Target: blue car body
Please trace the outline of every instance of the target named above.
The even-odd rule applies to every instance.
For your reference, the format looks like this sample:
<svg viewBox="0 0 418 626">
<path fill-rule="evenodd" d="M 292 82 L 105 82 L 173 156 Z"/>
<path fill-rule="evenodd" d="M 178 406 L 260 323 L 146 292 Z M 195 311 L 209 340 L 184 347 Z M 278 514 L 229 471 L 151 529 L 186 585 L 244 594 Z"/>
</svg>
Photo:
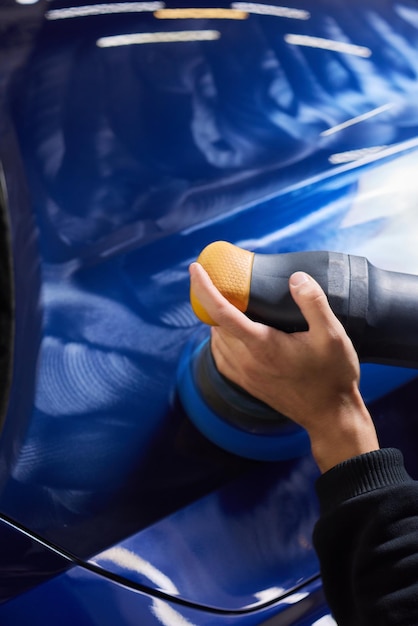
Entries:
<svg viewBox="0 0 418 626">
<path fill-rule="evenodd" d="M 188 420 L 175 388 L 178 363 L 186 343 L 208 332 L 193 315 L 188 298 L 188 266 L 206 244 L 221 238 L 257 252 L 270 253 L 317 249 L 360 254 L 382 268 L 418 274 L 417 218 L 418 177 L 418 7 L 410 0 L 293 0 L 285 3 L 106 2 L 93 4 L 4 0 L 0 7 L 0 133 L 3 302 L 5 340 L 2 359 L 4 420 L 0 441 L 0 624 L 20 624 L 248 626 L 257 624 L 307 626 L 333 624 L 323 593 L 311 535 L 318 513 L 314 487 L 318 472 L 310 455 L 288 461 L 266 463 L 234 456 L 206 440 Z M 417 477 L 416 370 L 363 363 L 361 384 L 383 444 L 401 447 L 410 473 Z"/>
</svg>

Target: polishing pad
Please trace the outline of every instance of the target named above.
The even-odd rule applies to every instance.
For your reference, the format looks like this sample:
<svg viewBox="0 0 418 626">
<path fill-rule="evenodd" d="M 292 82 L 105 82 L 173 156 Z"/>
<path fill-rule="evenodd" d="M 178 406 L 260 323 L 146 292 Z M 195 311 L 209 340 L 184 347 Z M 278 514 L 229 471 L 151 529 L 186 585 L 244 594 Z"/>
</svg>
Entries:
<svg viewBox="0 0 418 626">
<path fill-rule="evenodd" d="M 311 448 L 307 432 L 292 421 L 271 409 L 235 386 L 220 375 L 210 356 L 210 338 L 197 341 L 194 337 L 186 344 L 180 359 L 177 378 L 177 386 L 180 398 L 187 415 L 201 433 L 218 446 L 236 455 L 260 461 L 273 461 L 286 460 L 307 454 Z"/>
</svg>

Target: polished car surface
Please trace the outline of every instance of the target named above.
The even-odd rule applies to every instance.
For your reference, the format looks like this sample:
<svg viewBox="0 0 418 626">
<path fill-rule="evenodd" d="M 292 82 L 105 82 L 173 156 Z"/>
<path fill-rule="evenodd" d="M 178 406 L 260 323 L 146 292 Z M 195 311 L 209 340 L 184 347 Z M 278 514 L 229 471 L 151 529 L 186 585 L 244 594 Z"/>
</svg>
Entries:
<svg viewBox="0 0 418 626">
<path fill-rule="evenodd" d="M 195 317 L 189 303 L 188 265 L 210 241 L 222 239 L 261 253 L 327 249 L 365 256 L 382 268 L 418 274 L 418 248 L 416 243 L 418 180 L 418 9 L 414 1 L 348 0 L 294 0 L 285 3 L 219 2 L 100 2 L 4 0 L 0 7 L 0 111 L 1 217 L 5 224 L 3 274 L 15 315 L 6 332 L 14 347 L 4 363 L 4 424 L 0 440 L 1 624 L 64 624 L 274 625 L 324 626 L 332 623 L 324 600 L 311 534 L 318 513 L 314 489 L 317 470 L 310 456 L 270 464 L 237 457 L 208 442 L 192 425 L 179 400 L 175 385 L 179 359 L 186 343 L 209 332 Z M 362 389 L 373 413 L 382 443 L 400 446 L 411 474 L 417 476 L 415 408 L 418 394 L 416 370 L 363 364 Z"/>
</svg>

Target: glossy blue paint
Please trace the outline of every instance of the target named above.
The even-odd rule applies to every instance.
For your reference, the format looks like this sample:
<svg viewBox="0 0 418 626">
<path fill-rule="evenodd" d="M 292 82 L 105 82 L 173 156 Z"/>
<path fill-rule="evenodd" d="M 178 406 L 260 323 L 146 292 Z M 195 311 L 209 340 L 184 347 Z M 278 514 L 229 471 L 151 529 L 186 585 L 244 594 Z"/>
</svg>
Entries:
<svg viewBox="0 0 418 626">
<path fill-rule="evenodd" d="M 415 209 L 418 126 L 416 89 L 418 12 L 414 3 L 291 1 L 287 6 L 310 11 L 310 20 L 251 14 L 244 20 L 207 19 L 203 28 L 220 32 L 218 40 L 103 47 L 96 42 L 109 36 L 196 29 L 196 20 L 162 20 L 148 11 L 57 18 L 60 2 L 20 5 L 11 1 L 0 8 L 4 30 L 0 43 L 0 153 L 8 191 L 15 267 L 16 321 L 14 374 L 6 424 L 0 440 L 0 513 L 18 526 L 12 535 L 27 530 L 75 561 L 99 568 L 94 573 L 78 566 L 0 608 L 1 624 L 43 621 L 85 624 L 175 623 L 172 609 L 190 624 L 311 624 L 326 611 L 316 599 L 318 566 L 309 540 L 316 514 L 313 484 L 317 473 L 310 458 L 278 464 L 260 464 L 228 454 L 202 437 L 187 418 L 176 394 L 176 370 L 183 347 L 200 327 L 188 304 L 188 265 L 208 242 L 221 238 L 262 253 L 325 248 L 365 256 L 378 266 L 418 274 Z M 394 392 L 416 375 L 416 371 L 363 367 L 363 387 L 384 441 L 395 441 L 404 451 L 414 476 L 416 431 L 410 414 L 416 405 L 416 381 Z M 7 566 L 27 573 L 14 579 L 14 596 L 58 571 L 16 547 Z M 365 56 L 302 46 L 288 35 L 320 37 L 360 46 Z M 306 589 L 303 612 L 293 614 L 284 595 Z M 194 608 L 168 602 L 168 596 L 194 604 Z M 222 611 L 218 614 L 198 610 L 198 605 Z M 120 586 L 106 577 L 113 575 L 125 584 Z M 157 593 L 167 594 L 162 606 Z"/>
<path fill-rule="evenodd" d="M 38 538 L 32 536 L 20 527 L 16 527 L 10 520 L 0 519 L 0 541 L 1 547 L 0 570 L 0 604 L 8 601 L 36 585 L 40 585 L 45 581 L 60 574 L 72 565 L 72 561 L 66 556 L 53 549 Z"/>
<path fill-rule="evenodd" d="M 311 538 L 314 523 L 317 516 L 317 505 L 313 487 L 317 472 L 311 457 L 278 464 L 261 464 L 249 474 L 243 475 L 209 495 L 195 502 L 95 556 L 90 562 L 127 580 L 203 606 L 233 611 L 253 610 L 276 598 L 284 597 L 318 575 L 318 565 Z"/>
<path fill-rule="evenodd" d="M 82 567 L 75 567 L 66 573 L 41 586 L 18 599 L 0 607 L 0 615 L 4 626 L 30 623 L 34 626 L 59 623 L 65 626 L 76 623 L 80 626 L 112 626 L 116 623 L 122 623 L 128 626 L 135 626 L 139 623 L 149 626 L 253 626 L 257 624 L 280 626 L 309 626 L 320 625 L 319 620 L 328 613 L 323 597 L 319 580 L 314 580 L 283 599 L 274 603 L 266 602 L 262 608 L 255 612 L 242 613 L 205 610 L 198 606 L 186 605 L 164 597 L 152 597 L 140 591 L 133 590 Z"/>
<path fill-rule="evenodd" d="M 28 423 L 34 395 L 36 363 L 38 355 L 41 332 L 39 256 L 35 219 L 31 207 L 26 173 L 16 132 L 11 113 L 10 92 L 15 72 L 19 70 L 29 52 L 37 24 L 42 18 L 43 12 L 41 7 L 22 8 L 22 14 L 12 12 L 11 7 L 1 6 L 0 11 L 0 21 L 2 28 L 0 67 L 1 84 L 0 95 L 0 181 L 8 215 L 11 244 L 13 251 L 14 297 L 15 318 L 14 347 L 15 358 L 11 383 L 12 387 L 9 399 L 9 412 L 14 418 L 7 419 L 1 433 L 0 446 L 0 486 L 4 486 L 20 448 Z"/>
</svg>

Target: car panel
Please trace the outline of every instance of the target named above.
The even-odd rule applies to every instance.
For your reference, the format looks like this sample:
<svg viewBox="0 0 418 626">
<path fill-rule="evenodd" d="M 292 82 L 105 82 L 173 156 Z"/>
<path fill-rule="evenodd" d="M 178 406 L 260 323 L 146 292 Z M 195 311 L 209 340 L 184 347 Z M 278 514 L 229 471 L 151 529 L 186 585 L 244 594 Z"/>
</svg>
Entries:
<svg viewBox="0 0 418 626">
<path fill-rule="evenodd" d="M 311 20 L 253 13 L 243 20 L 208 18 L 204 29 L 222 34 L 216 40 L 103 47 L 102 39 L 137 32 L 178 32 L 180 23 L 155 17 L 152 11 L 120 12 L 125 3 L 88 5 L 90 12 L 76 18 L 77 4 L 65 7 L 58 3 L 10 4 L 1 8 L 5 34 L 0 44 L 2 84 L 0 145 L 12 234 L 16 312 L 13 379 L 5 425 L 0 439 L 1 476 L 0 513 L 16 530 L 40 539 L 65 567 L 70 561 L 96 567 L 95 576 L 116 576 L 128 588 L 139 584 L 151 594 L 144 604 L 147 612 L 159 593 L 212 609 L 253 613 L 245 623 L 261 623 L 264 604 L 287 596 L 319 575 L 310 535 L 317 514 L 313 484 L 318 473 L 310 457 L 277 464 L 261 464 L 231 455 L 202 438 L 188 419 L 176 394 L 176 369 L 184 344 L 195 335 L 209 332 L 194 318 L 188 300 L 188 265 L 208 242 L 221 238 L 261 253 L 324 249 L 360 254 L 386 269 L 418 273 L 415 224 L 417 146 L 416 69 L 417 10 L 413 3 L 323 2 L 288 3 L 295 9 L 311 12 Z M 415 403 L 416 370 L 362 365 L 362 390 L 375 415 L 383 442 L 396 442 L 404 451 L 413 476 L 415 430 L 410 418 Z M 294 44 L 312 36 L 347 44 L 345 51 Z M 27 550 L 15 548 L 10 566 L 33 570 Z M 29 586 L 56 573 L 38 561 Z M 18 578 L 14 593 L 25 590 L 29 584 Z M 71 572 L 58 579 L 72 589 Z M 185 27 L 190 33 L 198 23 L 190 17 Z M 12 603 L 4 615 L 20 609 Z M 199 613 L 202 624 L 213 618 Z"/>
</svg>

